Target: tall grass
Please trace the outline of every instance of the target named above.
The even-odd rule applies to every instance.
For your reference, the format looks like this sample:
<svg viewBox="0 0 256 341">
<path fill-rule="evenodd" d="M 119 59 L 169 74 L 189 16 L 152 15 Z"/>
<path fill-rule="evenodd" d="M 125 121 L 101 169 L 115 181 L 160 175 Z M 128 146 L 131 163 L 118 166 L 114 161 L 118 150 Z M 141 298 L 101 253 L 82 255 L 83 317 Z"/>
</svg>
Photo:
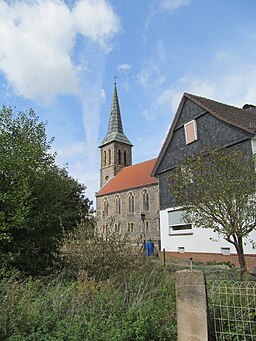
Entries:
<svg viewBox="0 0 256 341">
<path fill-rule="evenodd" d="M 88 277 L 85 273 L 76 279 L 69 280 L 60 276 L 52 279 L 29 279 L 19 280 L 14 277 L 2 280 L 0 287 L 1 308 L 0 313 L 0 340 L 7 340 L 123 340 L 176 340 L 176 323 L 174 278 L 165 272 L 149 264 L 145 264 L 137 269 L 132 271 L 124 272 L 122 276 L 114 277 L 110 280 L 98 282 Z"/>
</svg>

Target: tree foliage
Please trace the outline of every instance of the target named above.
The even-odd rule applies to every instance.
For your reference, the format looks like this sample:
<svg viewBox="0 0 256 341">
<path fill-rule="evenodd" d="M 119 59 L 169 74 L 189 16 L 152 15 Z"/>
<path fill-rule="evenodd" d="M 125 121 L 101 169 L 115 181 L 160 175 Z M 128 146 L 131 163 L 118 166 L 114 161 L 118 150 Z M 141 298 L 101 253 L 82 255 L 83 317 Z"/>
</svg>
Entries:
<svg viewBox="0 0 256 341">
<path fill-rule="evenodd" d="M 84 195 L 85 187 L 69 176 L 66 170 L 55 165 L 55 155 L 50 153 L 52 140 L 48 141 L 45 130 L 45 124 L 40 121 L 31 108 L 28 112 L 17 112 L 10 107 L 3 107 L 0 113 L 0 249 L 1 263 L 0 268 L 2 272 L 15 268 L 30 274 L 41 273 L 54 264 L 59 252 L 59 247 L 66 232 L 76 227 L 82 216 L 86 215 L 90 206 L 90 202 Z"/>
<path fill-rule="evenodd" d="M 244 255 L 243 246 L 243 239 L 247 237 L 256 227 L 256 215 L 255 208 L 256 202 L 255 187 L 256 181 L 255 162 L 255 158 L 246 156 L 242 150 L 231 151 L 225 150 L 215 150 L 208 153 L 201 152 L 196 158 L 190 157 L 181 165 L 174 170 L 170 176 L 170 190 L 174 198 L 176 206 L 182 206 L 186 213 L 184 219 L 191 222 L 197 227 L 201 227 L 210 228 L 224 237 L 224 239 L 231 243 L 235 246 L 238 255 L 240 267 L 242 272 L 247 271 Z"/>
</svg>

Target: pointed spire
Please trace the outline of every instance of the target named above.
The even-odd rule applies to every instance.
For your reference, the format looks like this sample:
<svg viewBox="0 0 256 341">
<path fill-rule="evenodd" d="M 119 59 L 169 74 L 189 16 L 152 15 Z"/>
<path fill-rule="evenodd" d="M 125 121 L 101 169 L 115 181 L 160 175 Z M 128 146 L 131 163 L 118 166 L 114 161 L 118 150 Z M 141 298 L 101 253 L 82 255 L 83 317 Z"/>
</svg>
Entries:
<svg viewBox="0 0 256 341">
<path fill-rule="evenodd" d="M 114 91 L 111 110 L 107 134 L 100 145 L 100 147 L 104 145 L 113 141 L 116 141 L 131 145 L 132 146 L 131 142 L 128 139 L 125 135 L 123 131 L 123 129 L 121 115 L 119 104 L 117 91 L 116 82 L 114 84 Z"/>
<path fill-rule="evenodd" d="M 123 133 L 123 130 L 121 116 L 118 98 L 117 92 L 116 83 L 114 85 L 114 93 L 112 103 L 110 118 L 108 128 L 108 134 L 115 132 L 118 132 Z"/>
</svg>

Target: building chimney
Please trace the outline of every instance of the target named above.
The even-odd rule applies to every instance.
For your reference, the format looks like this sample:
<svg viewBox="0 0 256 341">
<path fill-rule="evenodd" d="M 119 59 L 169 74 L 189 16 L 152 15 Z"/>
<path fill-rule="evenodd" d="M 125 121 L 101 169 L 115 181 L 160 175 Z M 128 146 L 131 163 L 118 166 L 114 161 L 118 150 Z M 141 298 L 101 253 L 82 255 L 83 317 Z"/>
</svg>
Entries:
<svg viewBox="0 0 256 341">
<path fill-rule="evenodd" d="M 251 112 L 255 112 L 256 114 L 256 106 L 251 104 L 245 104 L 243 105 L 243 109 L 244 109 Z"/>
</svg>

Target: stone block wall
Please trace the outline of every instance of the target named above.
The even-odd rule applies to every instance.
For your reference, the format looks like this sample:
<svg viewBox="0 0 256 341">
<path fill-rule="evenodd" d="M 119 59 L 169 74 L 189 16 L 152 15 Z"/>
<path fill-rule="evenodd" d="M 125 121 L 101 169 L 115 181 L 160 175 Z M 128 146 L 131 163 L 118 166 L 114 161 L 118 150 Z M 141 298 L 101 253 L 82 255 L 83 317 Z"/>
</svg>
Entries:
<svg viewBox="0 0 256 341">
<path fill-rule="evenodd" d="M 118 193 L 111 194 L 97 198 L 96 203 L 96 208 L 99 232 L 105 233 L 106 225 L 114 230 L 119 230 L 122 234 L 129 232 L 131 240 L 136 243 L 141 243 L 145 240 L 151 240 L 157 243 L 160 239 L 159 203 L 158 194 L 158 185 L 149 185 L 149 186 L 137 188 Z M 142 193 L 145 188 L 148 192 L 149 196 L 149 212 L 143 212 L 142 201 Z M 129 213 L 128 204 L 128 196 L 130 192 L 134 195 L 134 213 Z M 115 201 L 116 196 L 120 196 L 121 208 L 120 214 L 116 214 Z M 103 217 L 103 201 L 106 197 L 108 201 L 108 217 Z M 145 213 L 145 221 L 141 221 L 141 213 Z"/>
</svg>

